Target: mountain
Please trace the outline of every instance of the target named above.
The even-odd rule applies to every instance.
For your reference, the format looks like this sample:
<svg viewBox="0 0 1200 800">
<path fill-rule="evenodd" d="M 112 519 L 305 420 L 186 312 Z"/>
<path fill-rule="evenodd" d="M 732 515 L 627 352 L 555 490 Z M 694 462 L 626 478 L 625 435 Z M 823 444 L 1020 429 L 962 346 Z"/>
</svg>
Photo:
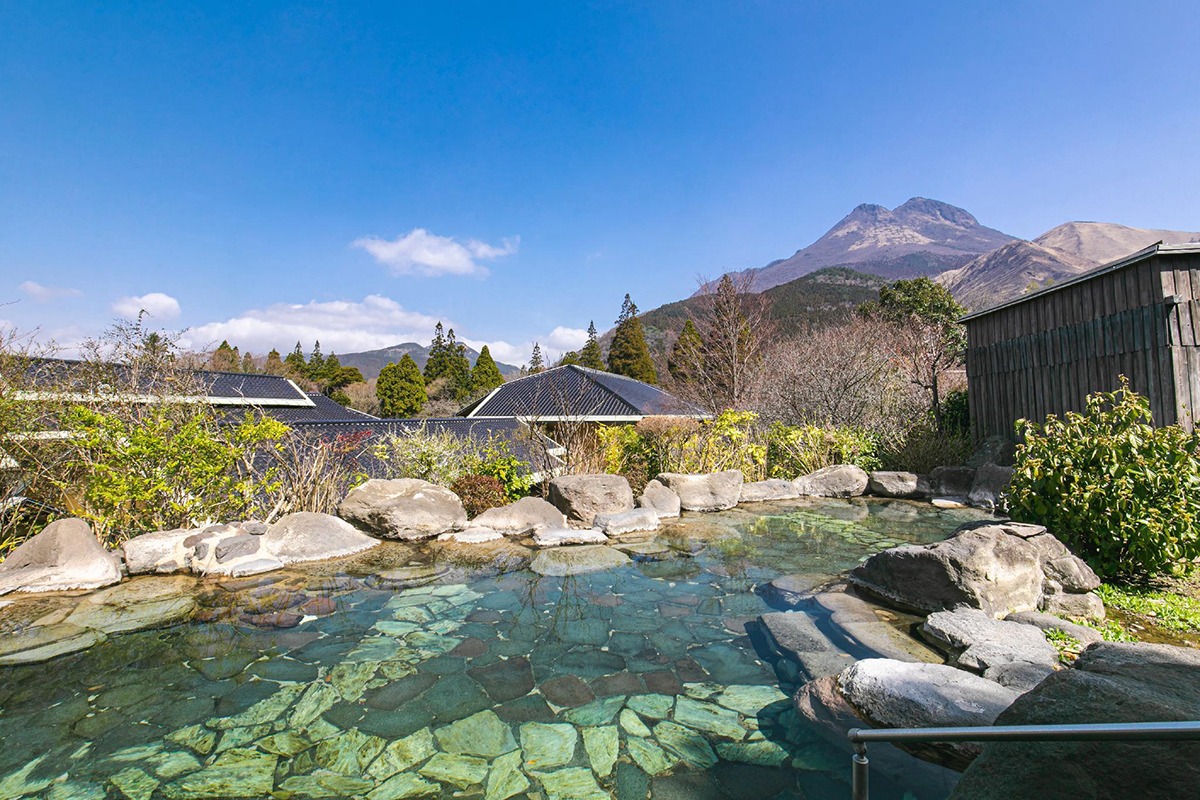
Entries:
<svg viewBox="0 0 1200 800">
<path fill-rule="evenodd" d="M 916 197 L 891 210 L 878 205 L 861 204 L 815 242 L 786 259 L 778 260 L 763 267 L 734 274 L 753 276 L 753 291 L 765 291 L 827 267 L 850 267 L 860 273 L 879 275 L 891 280 L 936 274 L 961 267 L 979 256 L 1014 240 L 1012 236 L 981 225 L 968 211 L 939 201 Z"/>
<path fill-rule="evenodd" d="M 1128 227 L 1113 223 L 1071 222 L 1054 228 L 1029 242 L 1017 240 L 977 258 L 959 269 L 948 271 L 938 277 L 960 303 L 972 310 L 980 310 L 1015 298 L 1025 293 L 1066 280 L 1133 253 L 1157 242 L 1180 243 L 1200 240 L 1200 233 Z"/>
<path fill-rule="evenodd" d="M 397 362 L 406 354 L 410 355 L 416 362 L 419 367 L 423 369 L 429 355 L 429 347 L 413 342 L 406 342 L 382 349 L 358 353 L 338 354 L 339 362 L 344 366 L 358 368 L 367 380 L 376 378 L 383 367 L 390 363 Z M 501 373 L 507 378 L 517 376 L 521 368 L 500 362 L 495 362 Z M 465 352 L 472 366 L 478 356 L 478 352 L 468 347 Z"/>
</svg>

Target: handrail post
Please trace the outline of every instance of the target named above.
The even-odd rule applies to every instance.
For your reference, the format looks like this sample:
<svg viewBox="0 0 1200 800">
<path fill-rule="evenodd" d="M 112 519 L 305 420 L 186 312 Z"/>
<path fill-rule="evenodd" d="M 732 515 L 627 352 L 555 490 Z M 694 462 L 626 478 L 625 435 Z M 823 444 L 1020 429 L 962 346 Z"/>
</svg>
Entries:
<svg viewBox="0 0 1200 800">
<path fill-rule="evenodd" d="M 849 737 L 854 744 L 855 752 L 852 756 L 852 800 L 869 800 L 869 760 L 867 756 L 865 743 L 857 740 L 856 734 L 859 729 L 852 729 Z"/>
</svg>

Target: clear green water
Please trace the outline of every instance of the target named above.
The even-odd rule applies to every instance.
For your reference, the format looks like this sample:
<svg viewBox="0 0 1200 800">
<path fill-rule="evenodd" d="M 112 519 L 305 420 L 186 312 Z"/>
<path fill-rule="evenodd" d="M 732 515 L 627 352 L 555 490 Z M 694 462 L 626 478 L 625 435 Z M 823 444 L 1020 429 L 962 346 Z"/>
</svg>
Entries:
<svg viewBox="0 0 1200 800">
<path fill-rule="evenodd" d="M 568 578 L 540 577 L 507 557 L 463 557 L 467 545 L 454 551 L 385 545 L 357 559 L 203 588 L 214 620 L 118 636 L 87 651 L 35 666 L 0 668 L 0 796 L 91 797 L 395 797 L 848 798 L 848 752 L 831 745 L 800 721 L 784 698 L 796 687 L 782 683 L 748 622 L 770 609 L 753 588 L 782 574 L 839 575 L 870 553 L 898 543 L 935 541 L 977 515 L 900 502 L 807 501 L 689 517 L 672 525 L 657 539 L 673 549 L 622 567 Z M 941 798 L 951 790 L 954 776 L 913 763 L 892 772 L 874 769 L 874 798 Z M 289 629 L 257 628 L 238 617 L 238 609 L 268 610 L 326 596 L 337 610 Z M 366 579 L 381 567 L 434 562 L 448 570 L 430 584 L 401 590 L 370 587 Z"/>
</svg>

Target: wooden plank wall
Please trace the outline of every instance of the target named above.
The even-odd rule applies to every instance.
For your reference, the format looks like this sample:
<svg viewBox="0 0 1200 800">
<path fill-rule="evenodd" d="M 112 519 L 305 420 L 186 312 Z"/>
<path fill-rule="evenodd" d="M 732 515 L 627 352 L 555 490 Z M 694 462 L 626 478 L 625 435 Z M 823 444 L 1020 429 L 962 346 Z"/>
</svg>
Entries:
<svg viewBox="0 0 1200 800">
<path fill-rule="evenodd" d="M 1191 409 L 1200 408 L 1200 256 L 1160 253 L 1146 259 L 968 321 L 968 391 L 975 436 L 979 439 L 996 434 L 1015 438 L 1014 423 L 1021 418 L 1041 422 L 1048 415 L 1082 410 L 1088 393 L 1116 388 L 1120 374 L 1128 377 L 1133 389 L 1149 397 L 1156 424 L 1191 423 Z"/>
</svg>

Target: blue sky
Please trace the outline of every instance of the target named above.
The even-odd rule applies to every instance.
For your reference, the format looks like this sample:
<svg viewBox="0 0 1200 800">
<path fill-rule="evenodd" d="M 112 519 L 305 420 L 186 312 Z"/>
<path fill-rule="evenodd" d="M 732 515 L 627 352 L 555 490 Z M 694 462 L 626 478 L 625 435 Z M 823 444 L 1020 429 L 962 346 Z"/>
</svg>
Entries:
<svg viewBox="0 0 1200 800">
<path fill-rule="evenodd" d="M 590 318 L 607 329 L 629 291 L 643 310 L 688 295 L 700 276 L 765 264 L 808 244 L 860 202 L 894 206 L 915 195 L 962 205 L 989 226 L 1029 238 L 1070 219 L 1101 220 L 1146 227 L 1200 230 L 1200 60 L 1194 55 L 1194 8 L 1188 3 L 673 3 L 80 3 L 31 1 L 0 4 L 0 303 L 0 320 L 70 343 L 143 306 L 196 347 L 228 340 L 256 352 L 321 338 L 324 350 L 346 352 L 429 336 L 440 318 L 473 344 L 488 342 L 503 360 L 523 361 L 534 339 L 554 354 L 577 343 Z"/>
</svg>

